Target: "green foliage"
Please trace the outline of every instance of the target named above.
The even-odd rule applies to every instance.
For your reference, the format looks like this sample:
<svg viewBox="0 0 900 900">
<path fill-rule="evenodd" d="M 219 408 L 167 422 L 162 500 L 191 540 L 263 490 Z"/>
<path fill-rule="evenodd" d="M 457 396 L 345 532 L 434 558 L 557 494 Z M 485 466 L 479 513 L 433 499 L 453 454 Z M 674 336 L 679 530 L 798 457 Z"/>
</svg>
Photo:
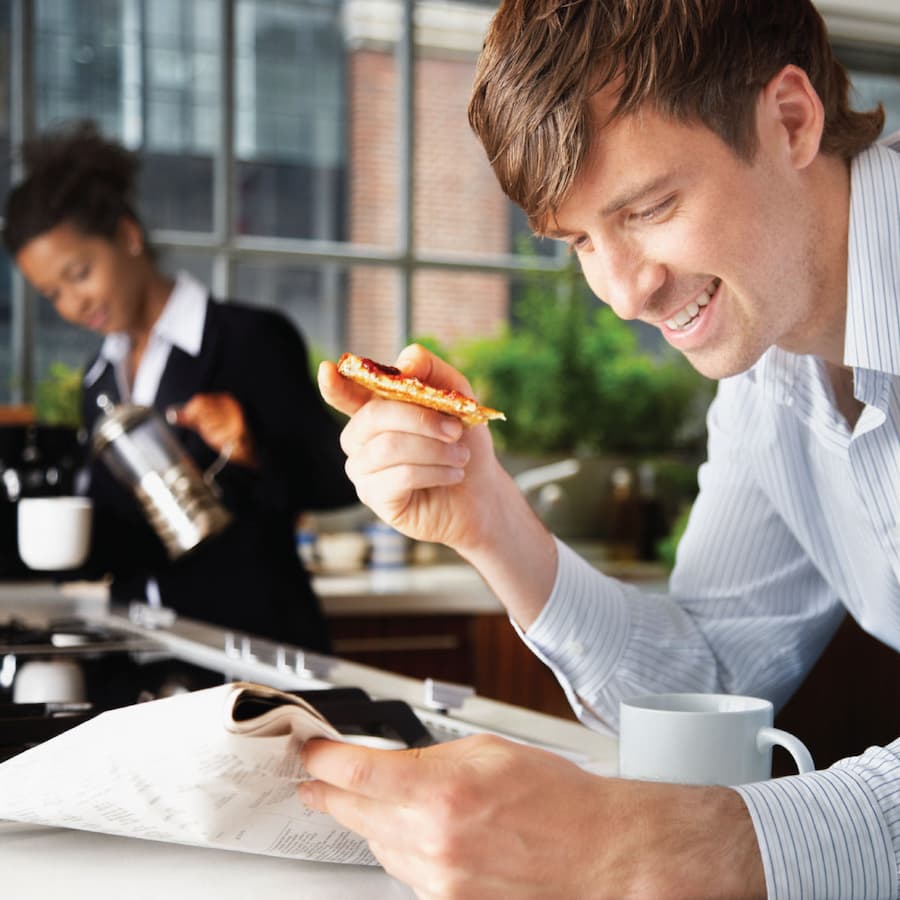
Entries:
<svg viewBox="0 0 900 900">
<path fill-rule="evenodd" d="M 415 337 L 414 342 L 419 344 L 436 356 L 445 360 L 449 358 L 450 354 L 446 346 L 436 337 L 429 335 Z"/>
<path fill-rule="evenodd" d="M 677 548 L 687 526 L 691 510 L 691 504 L 686 504 L 674 521 L 668 535 L 657 543 L 656 548 L 657 556 L 670 570 L 674 567 Z"/>
<path fill-rule="evenodd" d="M 572 272 L 566 281 L 553 284 L 545 278 L 532 277 L 517 308 L 519 328 L 506 330 L 497 337 L 470 341 L 452 348 L 451 359 L 470 379 L 480 402 L 504 410 L 509 420 L 493 430 L 496 440 L 509 451 L 536 453 L 591 451 L 626 453 L 648 453 L 693 449 L 704 440 L 704 412 L 712 395 L 712 383 L 697 374 L 681 355 L 667 349 L 657 356 L 641 350 L 634 330 L 605 306 L 597 306 L 578 275 Z"/>
<path fill-rule="evenodd" d="M 81 398 L 83 371 L 80 367 L 69 366 L 61 362 L 53 362 L 49 367 L 47 375 L 35 385 L 35 415 L 38 422 L 50 425 L 65 425 L 78 428 L 81 424 Z"/>
<path fill-rule="evenodd" d="M 315 345 L 309 345 L 307 348 L 307 364 L 309 376 L 317 395 L 319 394 L 318 381 L 318 371 L 321 363 L 326 360 L 337 362 L 337 358 L 334 357 L 321 348 Z M 348 421 L 348 417 L 331 406 L 326 403 L 322 400 L 323 405 L 330 416 L 342 427 Z"/>
</svg>

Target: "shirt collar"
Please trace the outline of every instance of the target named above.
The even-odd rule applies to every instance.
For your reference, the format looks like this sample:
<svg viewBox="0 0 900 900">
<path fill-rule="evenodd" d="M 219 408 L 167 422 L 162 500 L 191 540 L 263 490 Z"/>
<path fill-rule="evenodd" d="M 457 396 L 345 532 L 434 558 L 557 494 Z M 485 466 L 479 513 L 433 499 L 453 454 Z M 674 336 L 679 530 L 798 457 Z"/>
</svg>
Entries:
<svg viewBox="0 0 900 900">
<path fill-rule="evenodd" d="M 195 358 L 201 350 L 207 303 L 207 291 L 203 285 L 187 273 L 179 272 L 175 285 L 167 303 L 152 330 L 157 336 Z"/>
<path fill-rule="evenodd" d="M 186 272 L 179 272 L 172 291 L 160 315 L 151 332 L 151 340 L 162 341 L 183 351 L 192 356 L 199 355 L 202 343 L 208 295 L 205 287 L 198 281 Z M 123 362 L 130 348 L 130 339 L 125 332 L 114 332 L 105 337 L 95 362 L 85 376 L 84 383 L 89 387 L 95 383 L 107 365 L 118 366 Z"/>
<path fill-rule="evenodd" d="M 852 165 L 848 267 L 848 305 L 844 360 L 849 366 L 900 375 L 900 151 L 900 132 L 877 144 L 855 158 Z"/>
</svg>

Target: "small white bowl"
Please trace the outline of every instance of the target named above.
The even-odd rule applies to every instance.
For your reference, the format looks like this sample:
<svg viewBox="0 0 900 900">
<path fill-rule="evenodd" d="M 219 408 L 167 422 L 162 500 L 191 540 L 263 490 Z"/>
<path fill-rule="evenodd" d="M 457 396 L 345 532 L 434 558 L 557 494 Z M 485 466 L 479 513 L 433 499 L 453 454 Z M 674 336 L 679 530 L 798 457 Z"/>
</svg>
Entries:
<svg viewBox="0 0 900 900">
<path fill-rule="evenodd" d="M 318 538 L 316 544 L 316 554 L 321 567 L 324 571 L 335 572 L 355 571 L 363 567 L 369 548 L 369 542 L 365 536 L 357 532 L 322 533 Z"/>
</svg>

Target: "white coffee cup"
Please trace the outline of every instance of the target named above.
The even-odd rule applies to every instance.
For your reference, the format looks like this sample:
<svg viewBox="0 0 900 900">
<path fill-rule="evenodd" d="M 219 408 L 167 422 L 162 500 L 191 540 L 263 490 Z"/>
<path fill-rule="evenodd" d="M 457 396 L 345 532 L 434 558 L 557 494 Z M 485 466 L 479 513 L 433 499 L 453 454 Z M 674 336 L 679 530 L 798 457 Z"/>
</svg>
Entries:
<svg viewBox="0 0 900 900">
<path fill-rule="evenodd" d="M 675 693 L 639 696 L 620 703 L 619 771 L 621 776 L 638 779 L 694 784 L 737 785 L 766 780 L 771 777 L 772 746 L 782 746 L 791 754 L 801 774 L 814 769 L 810 752 L 799 739 L 785 731 L 773 727 L 774 709 L 768 700 L 752 697 L 722 694 Z"/>
<path fill-rule="evenodd" d="M 13 703 L 83 702 L 86 698 L 86 688 L 84 675 L 80 666 L 74 660 L 60 659 L 30 660 L 24 663 L 18 671 L 13 682 Z"/>
<path fill-rule="evenodd" d="M 60 497 L 23 498 L 18 501 L 17 521 L 17 538 L 19 554 L 22 560 L 29 568 L 37 570 L 62 570 L 75 568 L 86 561 L 90 544 L 92 509 L 91 499 L 84 497 Z"/>
</svg>

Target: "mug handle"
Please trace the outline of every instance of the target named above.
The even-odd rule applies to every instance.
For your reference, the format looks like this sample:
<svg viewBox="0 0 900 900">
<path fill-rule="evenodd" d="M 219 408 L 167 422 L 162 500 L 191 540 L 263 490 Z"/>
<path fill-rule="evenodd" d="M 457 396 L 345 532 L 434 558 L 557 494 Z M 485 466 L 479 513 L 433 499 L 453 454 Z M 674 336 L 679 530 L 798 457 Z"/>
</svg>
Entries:
<svg viewBox="0 0 900 900">
<path fill-rule="evenodd" d="M 814 764 L 810 753 L 806 746 L 797 738 L 791 734 L 783 730 L 771 727 L 761 727 L 757 734 L 757 747 L 760 752 L 765 752 L 775 746 L 781 746 L 789 752 L 797 765 L 799 774 L 803 774 L 814 771 Z"/>
</svg>

